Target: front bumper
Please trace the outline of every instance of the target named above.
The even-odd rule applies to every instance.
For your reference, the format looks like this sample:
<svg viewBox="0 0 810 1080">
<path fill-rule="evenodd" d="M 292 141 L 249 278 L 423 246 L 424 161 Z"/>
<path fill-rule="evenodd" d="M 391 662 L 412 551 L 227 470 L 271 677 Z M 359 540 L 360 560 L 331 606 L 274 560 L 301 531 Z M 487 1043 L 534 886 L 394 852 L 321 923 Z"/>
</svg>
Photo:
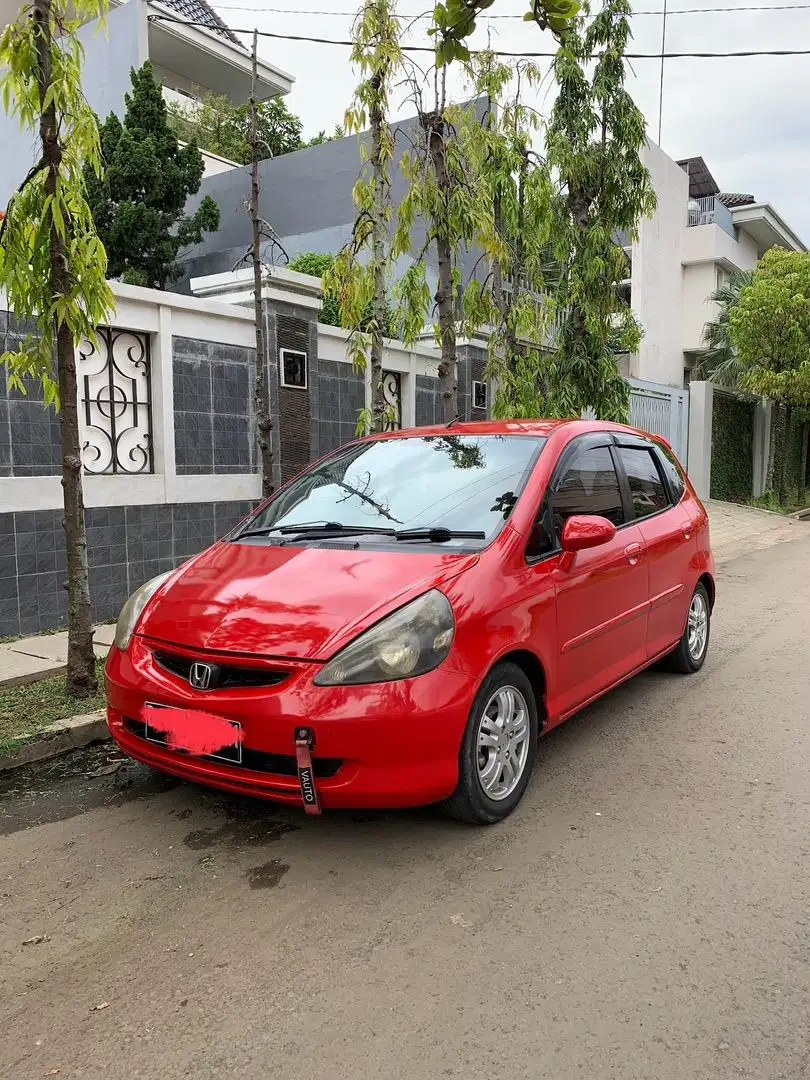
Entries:
<svg viewBox="0 0 810 1080">
<path fill-rule="evenodd" d="M 166 773 L 229 791 L 302 805 L 296 772 L 287 764 L 294 761 L 296 729 L 305 725 L 315 733 L 313 760 L 319 797 L 324 808 L 392 808 L 423 805 L 448 797 L 457 785 L 459 748 L 476 689 L 468 676 L 445 666 L 411 680 L 370 686 L 318 687 L 312 681 L 320 665 L 289 661 L 273 662 L 289 674 L 279 686 L 195 691 L 187 681 L 158 665 L 150 642 L 136 636 L 125 653 L 113 648 L 106 665 L 109 729 L 114 740 L 128 756 Z M 245 764 L 237 765 L 188 755 L 146 740 L 140 731 L 140 710 L 147 703 L 201 710 L 241 723 Z M 222 662 L 233 658 L 205 657 Z"/>
</svg>

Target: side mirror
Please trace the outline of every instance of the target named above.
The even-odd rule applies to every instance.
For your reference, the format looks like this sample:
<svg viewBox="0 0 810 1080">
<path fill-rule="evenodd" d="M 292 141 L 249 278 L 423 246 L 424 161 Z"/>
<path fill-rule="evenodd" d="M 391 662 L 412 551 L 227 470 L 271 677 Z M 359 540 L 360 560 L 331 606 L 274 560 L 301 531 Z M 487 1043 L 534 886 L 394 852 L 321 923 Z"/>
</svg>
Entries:
<svg viewBox="0 0 810 1080">
<path fill-rule="evenodd" d="M 616 527 L 607 519 L 601 516 L 593 515 L 573 515 L 567 519 L 563 528 L 561 539 L 562 549 L 566 552 L 573 553 L 605 544 L 612 540 L 616 532 Z"/>
</svg>

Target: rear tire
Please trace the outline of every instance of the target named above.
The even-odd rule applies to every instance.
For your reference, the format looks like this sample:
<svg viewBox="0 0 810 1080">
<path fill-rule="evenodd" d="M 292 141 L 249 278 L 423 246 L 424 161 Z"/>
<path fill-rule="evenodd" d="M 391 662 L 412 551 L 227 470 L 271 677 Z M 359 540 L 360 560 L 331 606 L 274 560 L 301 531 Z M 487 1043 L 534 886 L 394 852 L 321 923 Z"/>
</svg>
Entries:
<svg viewBox="0 0 810 1080">
<path fill-rule="evenodd" d="M 703 584 L 699 582 L 692 596 L 685 631 L 676 649 L 666 659 L 667 667 L 672 671 L 683 674 L 694 674 L 703 666 L 709 645 L 711 616 L 710 603 L 707 591 Z"/>
<path fill-rule="evenodd" d="M 473 703 L 459 754 L 459 781 L 455 793 L 442 805 L 445 812 L 458 820 L 472 824 L 487 825 L 503 820 L 516 808 L 527 788 L 536 758 L 539 728 L 537 703 L 530 681 L 520 668 L 510 663 L 503 663 L 496 666 L 485 679 Z"/>
</svg>

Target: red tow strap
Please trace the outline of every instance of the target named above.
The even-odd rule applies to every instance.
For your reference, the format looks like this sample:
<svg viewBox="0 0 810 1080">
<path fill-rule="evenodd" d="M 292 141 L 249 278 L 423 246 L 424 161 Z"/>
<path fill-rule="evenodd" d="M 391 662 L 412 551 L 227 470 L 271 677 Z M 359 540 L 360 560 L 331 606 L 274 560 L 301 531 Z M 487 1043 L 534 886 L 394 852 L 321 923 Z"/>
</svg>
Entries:
<svg viewBox="0 0 810 1080">
<path fill-rule="evenodd" d="M 295 734 L 295 743 L 298 779 L 305 811 L 309 814 L 318 815 L 321 811 L 315 781 L 311 752 L 314 747 L 314 735 L 310 728 L 298 728 Z"/>
</svg>

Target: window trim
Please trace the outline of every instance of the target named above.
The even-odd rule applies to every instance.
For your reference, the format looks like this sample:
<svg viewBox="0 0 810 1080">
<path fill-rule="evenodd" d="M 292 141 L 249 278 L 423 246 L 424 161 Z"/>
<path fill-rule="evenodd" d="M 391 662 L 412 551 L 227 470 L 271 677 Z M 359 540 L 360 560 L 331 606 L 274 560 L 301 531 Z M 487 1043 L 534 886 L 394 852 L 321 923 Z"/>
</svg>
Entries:
<svg viewBox="0 0 810 1080">
<path fill-rule="evenodd" d="M 488 384 L 485 381 L 479 380 L 472 380 L 472 398 L 471 407 L 484 411 L 488 410 L 489 404 Z M 476 387 L 483 387 L 484 405 L 478 405 L 475 404 Z"/>
<path fill-rule="evenodd" d="M 643 439 L 639 439 L 634 445 L 629 442 L 617 441 L 614 448 L 617 469 L 620 477 L 620 482 L 626 490 L 628 501 L 628 509 L 631 516 L 628 523 L 638 523 L 648 521 L 673 508 L 672 495 L 666 478 L 655 453 L 655 448 L 653 444 Z M 636 450 L 641 450 L 649 453 L 659 477 L 667 501 L 667 505 L 658 510 L 640 517 L 636 517 L 632 497 L 632 492 L 624 465 L 619 452 L 621 449 Z"/>
<path fill-rule="evenodd" d="M 308 390 L 308 354 L 305 350 L 281 347 L 279 349 L 279 374 L 280 386 L 285 388 L 302 391 Z M 303 385 L 299 385 L 288 383 L 285 378 L 284 360 L 288 356 L 304 357 L 304 381 Z"/>
</svg>

